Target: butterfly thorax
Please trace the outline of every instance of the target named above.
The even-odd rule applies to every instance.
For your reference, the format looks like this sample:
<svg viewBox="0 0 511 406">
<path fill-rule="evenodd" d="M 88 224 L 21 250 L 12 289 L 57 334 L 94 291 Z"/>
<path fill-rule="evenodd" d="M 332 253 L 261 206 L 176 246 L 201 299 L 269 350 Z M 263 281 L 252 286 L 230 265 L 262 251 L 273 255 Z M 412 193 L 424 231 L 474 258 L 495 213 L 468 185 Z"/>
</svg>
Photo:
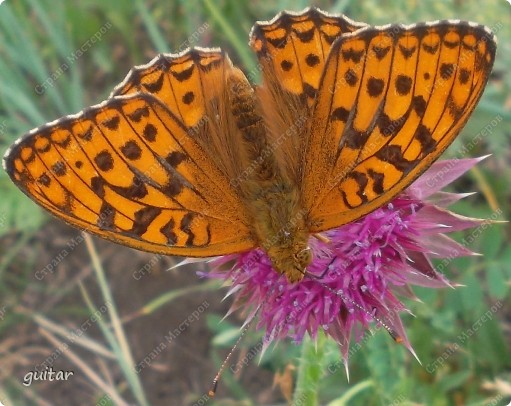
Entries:
<svg viewBox="0 0 511 406">
<path fill-rule="evenodd" d="M 302 206 L 298 189 L 282 172 L 275 157 L 274 150 L 268 139 L 263 119 L 259 111 L 254 91 L 243 74 L 235 70 L 233 75 L 229 76 L 229 96 L 231 109 L 241 134 L 246 158 L 245 167 L 252 168 L 247 178 L 239 184 L 247 207 L 253 219 L 253 231 L 260 245 L 266 252 L 270 258 L 275 269 L 279 272 L 285 274 L 289 282 L 297 282 L 303 278 L 307 267 L 312 261 L 311 251 L 308 245 L 309 232 L 306 223 L 305 211 Z"/>
</svg>

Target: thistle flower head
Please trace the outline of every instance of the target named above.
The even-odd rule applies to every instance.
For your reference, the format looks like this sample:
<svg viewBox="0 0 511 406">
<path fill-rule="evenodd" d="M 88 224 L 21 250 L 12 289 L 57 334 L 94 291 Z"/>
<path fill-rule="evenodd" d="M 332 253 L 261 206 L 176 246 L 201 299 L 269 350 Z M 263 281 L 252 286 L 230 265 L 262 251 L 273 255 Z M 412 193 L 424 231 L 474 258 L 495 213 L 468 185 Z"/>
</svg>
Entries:
<svg viewBox="0 0 511 406">
<path fill-rule="evenodd" d="M 242 308 L 250 321 L 258 313 L 257 328 L 265 329 L 264 348 L 274 341 L 289 337 L 298 344 L 307 333 L 314 339 L 320 329 L 337 341 L 344 359 L 347 360 L 351 337 L 359 340 L 372 321 L 382 325 L 413 352 L 400 318 L 400 313 L 408 311 L 398 297 L 416 298 L 410 287 L 414 285 L 435 288 L 451 286 L 448 280 L 433 267 L 431 258 L 451 258 L 474 254 L 445 234 L 477 226 L 483 220 L 464 217 L 447 210 L 447 206 L 468 195 L 440 192 L 442 188 L 464 173 L 483 158 L 442 161 L 434 164 L 410 187 L 391 202 L 358 220 L 323 233 L 324 241 L 311 236 L 309 243 L 313 251 L 313 261 L 307 269 L 307 274 L 301 282 L 290 285 L 285 276 L 274 271 L 268 257 L 261 248 L 212 260 L 213 268 L 206 276 L 224 280 L 231 285 L 228 294 L 234 298 L 229 313 Z"/>
</svg>

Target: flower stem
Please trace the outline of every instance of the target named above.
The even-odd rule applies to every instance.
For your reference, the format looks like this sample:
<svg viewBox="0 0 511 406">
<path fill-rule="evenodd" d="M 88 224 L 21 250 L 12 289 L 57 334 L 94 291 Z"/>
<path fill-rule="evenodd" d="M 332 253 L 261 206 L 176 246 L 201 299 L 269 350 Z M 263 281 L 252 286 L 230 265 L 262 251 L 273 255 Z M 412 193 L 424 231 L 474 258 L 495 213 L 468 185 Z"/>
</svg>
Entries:
<svg viewBox="0 0 511 406">
<path fill-rule="evenodd" d="M 293 400 L 292 404 L 298 406 L 317 406 L 319 403 L 317 390 L 319 381 L 323 374 L 325 358 L 326 339 L 323 333 L 319 332 L 316 341 L 311 340 L 308 336 L 303 340 L 296 387 L 293 396 Z"/>
</svg>

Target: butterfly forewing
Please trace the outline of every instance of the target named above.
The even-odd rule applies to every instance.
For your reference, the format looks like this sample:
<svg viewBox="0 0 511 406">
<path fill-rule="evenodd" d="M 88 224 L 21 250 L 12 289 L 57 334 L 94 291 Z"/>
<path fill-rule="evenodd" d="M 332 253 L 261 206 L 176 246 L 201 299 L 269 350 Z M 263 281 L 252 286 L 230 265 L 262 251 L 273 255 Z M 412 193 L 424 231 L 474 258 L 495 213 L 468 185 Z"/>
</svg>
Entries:
<svg viewBox="0 0 511 406">
<path fill-rule="evenodd" d="M 188 130 L 189 136 L 199 143 L 208 156 L 231 182 L 248 166 L 237 126 L 229 108 L 229 98 L 226 79 L 236 70 L 227 55 L 219 49 L 209 49 L 195 48 L 180 54 L 160 54 L 146 65 L 133 68 L 122 83 L 113 91 L 112 96 L 131 94 L 138 92 L 149 93 L 156 97 L 172 111 Z"/>
<path fill-rule="evenodd" d="M 287 177 L 299 186 L 302 180 L 302 165 L 304 160 L 308 159 L 304 154 L 304 147 L 308 139 L 307 128 L 310 124 L 310 112 L 316 98 L 320 80 L 330 48 L 336 39 L 342 35 L 366 26 L 366 24 L 355 22 L 342 15 L 331 15 L 312 7 L 298 14 L 283 12 L 268 22 L 257 22 L 250 33 L 250 45 L 256 52 L 264 83 L 257 90 L 271 143 L 279 146 L 275 152 L 276 158 Z"/>
<path fill-rule="evenodd" d="M 313 231 L 329 229 L 357 219 L 392 199 L 432 164 L 454 139 L 468 119 L 483 91 L 494 61 L 495 45 L 493 35 L 484 27 L 468 23 L 447 21 L 431 24 L 424 24 L 407 27 L 392 25 L 381 28 L 366 28 L 338 39 L 333 46 L 326 64 L 313 116 L 304 177 L 304 199 L 310 211 Z"/>
<path fill-rule="evenodd" d="M 326 60 L 333 42 L 344 33 L 352 32 L 367 25 L 353 21 L 344 16 L 329 15 L 317 9 L 311 8 L 300 14 L 281 13 L 276 18 L 269 22 L 259 22 L 255 24 L 250 36 L 250 44 L 257 54 L 259 62 L 263 68 L 262 72 L 267 86 L 278 86 L 293 94 L 306 98 L 309 105 L 313 104 L 318 90 L 320 80 Z"/>
<path fill-rule="evenodd" d="M 146 65 L 133 68 L 122 83 L 115 88 L 111 96 L 124 95 L 138 92 L 149 93 L 155 96 L 167 106 L 186 127 L 194 127 L 202 120 L 207 113 L 206 109 L 209 98 L 214 97 L 211 93 L 206 92 L 216 83 L 225 83 L 225 72 L 232 68 L 231 61 L 219 50 L 208 50 L 194 49 L 180 55 L 172 54 L 160 54 Z M 217 93 L 216 97 L 223 96 Z"/>
<path fill-rule="evenodd" d="M 158 100 L 149 94 L 136 94 L 123 97 L 115 97 L 100 105 L 32 131 L 12 148 L 6 159 L 6 168 L 14 182 L 30 197 L 53 213 L 71 223 L 101 236 L 143 250 L 176 255 L 197 256 L 210 256 L 242 251 L 254 246 L 243 207 L 224 176 L 204 151 L 189 135 L 185 126 Z"/>
</svg>

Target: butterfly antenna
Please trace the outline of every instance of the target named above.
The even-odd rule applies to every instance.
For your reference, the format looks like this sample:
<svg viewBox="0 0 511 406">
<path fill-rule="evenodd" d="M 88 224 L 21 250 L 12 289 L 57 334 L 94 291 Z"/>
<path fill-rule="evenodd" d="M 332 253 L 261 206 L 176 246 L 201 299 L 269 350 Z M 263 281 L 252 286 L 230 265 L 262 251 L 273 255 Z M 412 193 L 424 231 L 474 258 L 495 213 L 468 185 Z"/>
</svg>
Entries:
<svg viewBox="0 0 511 406">
<path fill-rule="evenodd" d="M 368 315 L 379 323 L 384 327 L 395 342 L 399 344 L 403 342 L 403 338 L 399 334 L 380 318 L 370 312 L 359 304 L 353 300 L 343 295 L 341 291 L 336 291 L 324 283 L 320 280 L 321 276 L 319 277 L 306 271 L 303 271 L 304 275 L 308 276 L 312 279 L 316 280 L 320 285 L 328 290 L 335 295 L 342 298 L 343 300 L 351 303 L 360 310 Z M 332 260 L 326 269 L 335 261 Z"/>
<path fill-rule="evenodd" d="M 260 304 L 257 308 L 253 316 L 245 325 L 242 330 L 240 335 L 228 354 L 221 365 L 212 383 L 210 390 L 209 389 L 208 394 L 212 399 L 216 394 L 219 380 L 226 367 L 228 362 L 237 348 L 244 336 L 250 327 L 253 321 L 256 317 L 262 305 Z"/>
</svg>

